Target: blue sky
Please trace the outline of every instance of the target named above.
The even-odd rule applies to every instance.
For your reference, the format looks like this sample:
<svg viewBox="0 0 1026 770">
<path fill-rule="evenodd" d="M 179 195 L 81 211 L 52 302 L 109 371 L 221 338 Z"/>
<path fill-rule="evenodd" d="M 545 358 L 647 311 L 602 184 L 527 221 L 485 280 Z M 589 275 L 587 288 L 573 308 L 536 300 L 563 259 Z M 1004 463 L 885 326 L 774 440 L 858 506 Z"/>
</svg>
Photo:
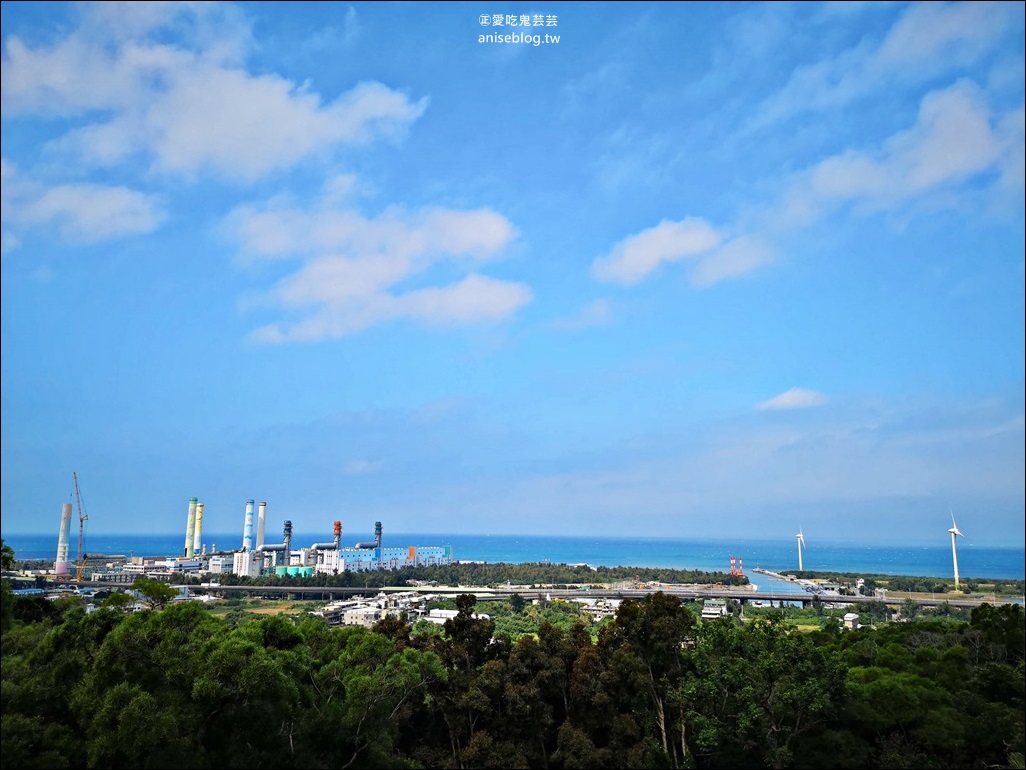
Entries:
<svg viewBox="0 0 1026 770">
<path fill-rule="evenodd" d="M 77 472 L 92 532 L 184 532 L 190 496 L 205 502 L 205 532 L 241 532 L 246 499 L 266 500 L 269 524 L 289 518 L 299 532 L 369 532 L 378 520 L 391 532 L 578 534 L 791 539 L 945 544 L 951 511 L 970 544 L 1022 544 L 1024 527 L 1024 13 L 1023 3 L 131 3 L 2 3 L 2 532 L 55 532 Z"/>
</svg>

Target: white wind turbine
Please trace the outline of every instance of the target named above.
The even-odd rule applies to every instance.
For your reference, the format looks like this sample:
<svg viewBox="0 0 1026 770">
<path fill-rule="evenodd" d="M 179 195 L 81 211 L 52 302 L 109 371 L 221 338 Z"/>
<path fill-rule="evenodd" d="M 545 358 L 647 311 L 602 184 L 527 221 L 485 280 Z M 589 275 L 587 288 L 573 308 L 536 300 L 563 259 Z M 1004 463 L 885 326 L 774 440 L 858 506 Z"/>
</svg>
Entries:
<svg viewBox="0 0 1026 770">
<path fill-rule="evenodd" d="M 799 572 L 803 571 L 803 561 L 802 554 L 805 544 L 804 536 L 802 530 L 800 529 L 796 536 L 797 542 Z"/>
<path fill-rule="evenodd" d="M 952 520 L 952 527 L 947 531 L 951 534 L 952 555 L 953 559 L 954 577 L 955 589 L 959 590 L 959 576 L 956 545 L 956 537 L 960 536 L 964 537 L 958 529 L 954 519 L 953 512 L 950 511 Z"/>
</svg>

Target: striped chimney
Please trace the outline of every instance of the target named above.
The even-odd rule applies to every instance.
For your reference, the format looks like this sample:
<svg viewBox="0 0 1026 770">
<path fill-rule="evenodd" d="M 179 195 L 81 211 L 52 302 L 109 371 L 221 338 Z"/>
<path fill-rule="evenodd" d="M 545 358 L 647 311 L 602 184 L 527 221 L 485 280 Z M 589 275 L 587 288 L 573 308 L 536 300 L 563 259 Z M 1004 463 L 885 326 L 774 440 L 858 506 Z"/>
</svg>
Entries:
<svg viewBox="0 0 1026 770">
<path fill-rule="evenodd" d="M 201 503 L 197 503 L 193 545 L 193 553 L 190 555 L 199 555 L 202 549 L 201 535 L 203 518 L 204 504 L 200 502 Z"/>
<path fill-rule="evenodd" d="M 69 564 L 68 560 L 70 532 L 72 513 L 72 503 L 64 503 L 62 509 L 57 550 L 55 564 L 55 573 L 59 576 L 66 576 L 69 571 Z"/>
<path fill-rule="evenodd" d="M 246 551 L 253 551 L 254 523 L 254 500 L 251 499 L 246 502 L 244 530 L 242 548 Z"/>
<path fill-rule="evenodd" d="M 185 557 L 191 556 L 195 523 L 195 517 L 198 498 L 192 496 L 189 500 L 187 526 L 185 537 L 184 550 Z"/>
</svg>

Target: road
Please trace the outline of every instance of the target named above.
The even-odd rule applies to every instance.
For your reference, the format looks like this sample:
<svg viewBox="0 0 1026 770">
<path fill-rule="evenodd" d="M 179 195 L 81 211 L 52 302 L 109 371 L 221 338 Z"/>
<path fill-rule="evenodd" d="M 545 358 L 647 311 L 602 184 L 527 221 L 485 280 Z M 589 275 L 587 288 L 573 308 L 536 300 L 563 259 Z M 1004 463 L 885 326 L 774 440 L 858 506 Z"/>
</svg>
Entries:
<svg viewBox="0 0 1026 770">
<path fill-rule="evenodd" d="M 232 593 L 273 598 L 287 598 L 325 601 L 359 595 L 370 597 L 382 590 L 389 592 L 402 591 L 437 594 L 474 594 L 480 601 L 503 600 L 517 593 L 525 599 L 641 599 L 659 591 L 687 600 L 696 601 L 717 598 L 737 600 L 745 604 L 753 601 L 780 602 L 800 602 L 806 607 L 818 599 L 825 603 L 848 605 L 884 600 L 890 606 L 899 606 L 910 600 L 921 607 L 937 607 L 945 604 L 954 608 L 973 608 L 985 603 L 993 605 L 1021 601 L 990 596 L 908 596 L 897 593 L 889 594 L 886 598 L 859 596 L 845 596 L 831 593 L 755 592 L 745 587 L 687 585 L 679 586 L 665 584 L 661 587 L 568 589 L 511 587 L 496 588 L 467 586 L 389 587 L 384 589 L 368 587 L 256 586 L 190 586 L 191 592 L 218 595 Z M 113 588 L 110 583 L 83 581 L 80 587 Z"/>
</svg>

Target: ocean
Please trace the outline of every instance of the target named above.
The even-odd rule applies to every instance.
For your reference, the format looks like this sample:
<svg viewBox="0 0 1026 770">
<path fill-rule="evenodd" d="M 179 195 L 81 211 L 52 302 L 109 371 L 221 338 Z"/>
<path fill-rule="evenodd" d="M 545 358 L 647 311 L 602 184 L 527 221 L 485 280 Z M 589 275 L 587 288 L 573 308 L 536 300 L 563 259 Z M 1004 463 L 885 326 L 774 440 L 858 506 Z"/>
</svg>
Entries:
<svg viewBox="0 0 1026 770">
<path fill-rule="evenodd" d="M 797 544 L 795 540 L 741 540 L 625 537 L 396 533 L 386 533 L 381 544 L 385 546 L 452 546 L 455 560 L 516 563 L 539 562 L 609 566 L 656 567 L 728 572 L 734 556 L 754 583 L 760 581 L 753 567 L 787 574 L 798 570 Z M 931 546 L 909 546 L 808 542 L 803 554 L 803 565 L 806 571 L 816 571 L 949 578 L 953 573 L 950 540 Z M 1016 547 L 986 547 L 958 542 L 959 575 L 963 580 L 984 579 L 1026 580 L 1026 550 L 1021 544 Z M 85 534 L 84 553 L 135 556 L 182 556 L 185 534 Z M 55 560 L 58 535 L 4 535 L 4 542 L 14 550 L 17 560 Z M 241 533 L 203 534 L 207 550 L 241 548 Z M 311 535 L 293 534 L 292 548 L 332 539 L 323 533 Z M 346 534 L 343 546 L 374 539 L 370 533 Z M 68 556 L 73 562 L 77 555 L 77 533 L 73 533 Z M 279 543 L 280 533 L 267 538 L 267 543 Z"/>
</svg>

